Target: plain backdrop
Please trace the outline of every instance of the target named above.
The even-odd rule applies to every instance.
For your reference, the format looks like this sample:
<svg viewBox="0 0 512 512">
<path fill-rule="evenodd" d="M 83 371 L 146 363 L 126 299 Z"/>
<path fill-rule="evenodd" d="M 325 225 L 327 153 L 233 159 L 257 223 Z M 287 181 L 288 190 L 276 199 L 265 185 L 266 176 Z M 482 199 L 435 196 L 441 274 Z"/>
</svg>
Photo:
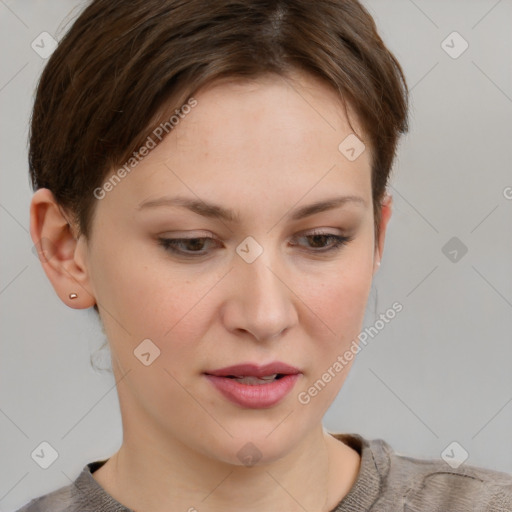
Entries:
<svg viewBox="0 0 512 512">
<path fill-rule="evenodd" d="M 512 30 L 512 0 L 374 0 L 364 2 L 373 15 L 384 40 L 403 66 L 411 91 L 410 132 L 401 142 L 389 189 L 395 199 L 381 268 L 375 277 L 363 327 L 376 326 L 376 320 L 397 301 L 404 309 L 373 336 L 359 354 L 342 389 L 323 421 L 330 432 L 357 432 L 366 437 L 385 439 L 398 453 L 421 458 L 438 458 L 454 440 L 457 451 L 469 453 L 465 463 L 512 473 Z M 113 374 L 92 370 L 90 357 L 105 340 L 93 310 L 72 310 L 58 299 L 34 253 L 29 231 L 29 205 L 32 193 L 28 178 L 27 149 L 28 124 L 35 86 L 46 61 L 30 45 L 45 31 L 58 41 L 85 4 L 74 0 L 4 0 L 0 2 L 0 35 L 3 51 L 0 73 L 1 155 L 0 219 L 2 256 L 0 269 L 1 339 L 0 378 L 0 511 L 14 511 L 30 499 L 71 483 L 87 462 L 108 457 L 119 448 L 123 434 Z M 57 451 L 58 459 L 47 469 L 42 469 L 30 455 L 45 441 Z"/>
</svg>

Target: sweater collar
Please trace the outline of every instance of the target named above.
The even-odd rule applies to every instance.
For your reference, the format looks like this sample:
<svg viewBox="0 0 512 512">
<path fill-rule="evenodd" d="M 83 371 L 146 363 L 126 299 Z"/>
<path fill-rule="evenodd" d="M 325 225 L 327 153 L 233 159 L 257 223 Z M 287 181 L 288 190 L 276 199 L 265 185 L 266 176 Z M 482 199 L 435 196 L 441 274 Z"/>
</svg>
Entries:
<svg viewBox="0 0 512 512">
<path fill-rule="evenodd" d="M 332 436 L 356 450 L 361 455 L 361 462 L 358 475 L 353 485 L 349 491 L 331 512 L 351 512 L 359 510 L 369 510 L 381 494 L 383 490 L 383 484 L 390 468 L 390 462 L 387 443 L 381 439 L 371 440 L 367 440 L 358 434 L 352 433 L 331 434 Z"/>
<path fill-rule="evenodd" d="M 356 450 L 361 455 L 361 462 L 357 478 L 350 490 L 331 512 L 353 512 L 357 510 L 369 510 L 382 492 L 384 480 L 389 470 L 390 462 L 386 443 L 382 439 L 368 440 L 356 433 L 341 433 L 335 434 L 331 433 L 332 436 Z M 111 512 L 135 512 L 116 500 L 102 488 L 98 482 L 93 478 L 92 473 L 106 463 L 108 459 L 91 462 L 87 464 L 72 485 L 76 491 L 78 500 L 82 502 L 86 510 L 101 510 Z"/>
</svg>

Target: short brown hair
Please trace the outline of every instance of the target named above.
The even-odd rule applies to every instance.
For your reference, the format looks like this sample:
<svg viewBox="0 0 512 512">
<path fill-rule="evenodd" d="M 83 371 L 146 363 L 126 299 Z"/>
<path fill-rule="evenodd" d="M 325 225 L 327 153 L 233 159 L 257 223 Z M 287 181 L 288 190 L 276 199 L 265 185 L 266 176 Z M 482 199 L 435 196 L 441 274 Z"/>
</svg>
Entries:
<svg viewBox="0 0 512 512">
<path fill-rule="evenodd" d="M 84 10 L 58 45 L 43 71 L 37 89 L 30 130 L 29 168 L 33 190 L 43 187 L 51 190 L 59 204 L 71 213 L 82 235 L 90 237 L 96 199 L 92 192 L 102 184 L 108 172 L 126 161 L 164 119 L 164 113 L 178 107 L 198 89 L 215 80 L 228 77 L 254 78 L 270 72 L 284 76 L 290 71 L 308 72 L 330 84 L 354 110 L 365 132 L 358 137 L 368 143 L 372 153 L 372 188 L 376 241 L 378 237 L 382 200 L 396 151 L 399 134 L 407 132 L 408 89 L 401 67 L 378 34 L 373 18 L 357 0 L 135 0 L 94 0 Z"/>
</svg>

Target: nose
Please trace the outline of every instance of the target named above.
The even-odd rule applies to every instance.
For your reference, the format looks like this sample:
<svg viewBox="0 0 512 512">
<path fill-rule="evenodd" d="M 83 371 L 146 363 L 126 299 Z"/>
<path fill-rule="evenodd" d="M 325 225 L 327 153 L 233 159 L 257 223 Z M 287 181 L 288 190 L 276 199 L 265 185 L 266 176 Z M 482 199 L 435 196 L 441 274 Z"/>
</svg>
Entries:
<svg viewBox="0 0 512 512">
<path fill-rule="evenodd" d="M 262 341 L 275 338 L 296 324 L 297 320 L 296 304 L 297 298 L 290 285 L 286 281 L 290 279 L 288 273 L 275 263 L 275 258 L 271 258 L 268 251 L 264 251 L 254 262 L 248 263 L 242 259 L 235 260 L 235 267 L 231 273 L 228 286 L 230 287 L 229 299 L 224 309 L 224 321 L 227 329 L 238 334 L 242 332 L 249 333 L 258 341 Z"/>
</svg>

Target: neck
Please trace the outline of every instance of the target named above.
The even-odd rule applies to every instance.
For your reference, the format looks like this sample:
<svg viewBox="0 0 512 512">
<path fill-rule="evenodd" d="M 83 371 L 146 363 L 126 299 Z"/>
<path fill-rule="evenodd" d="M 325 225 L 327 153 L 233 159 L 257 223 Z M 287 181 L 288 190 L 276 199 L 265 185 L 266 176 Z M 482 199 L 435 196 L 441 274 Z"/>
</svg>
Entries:
<svg viewBox="0 0 512 512">
<path fill-rule="evenodd" d="M 355 480 L 359 466 L 359 456 L 350 448 L 332 437 L 319 425 L 290 452 L 283 457 L 270 463 L 248 467 L 225 463 L 197 452 L 177 440 L 166 438 L 166 450 L 161 450 L 162 444 L 156 442 L 155 437 L 142 433 L 131 437 L 126 430 L 122 447 L 93 476 L 103 488 L 119 502 L 135 511 L 153 512 L 198 511 L 204 512 L 239 509 L 248 512 L 258 512 L 272 510 L 295 512 L 303 511 L 330 512 L 348 491 Z"/>
</svg>

